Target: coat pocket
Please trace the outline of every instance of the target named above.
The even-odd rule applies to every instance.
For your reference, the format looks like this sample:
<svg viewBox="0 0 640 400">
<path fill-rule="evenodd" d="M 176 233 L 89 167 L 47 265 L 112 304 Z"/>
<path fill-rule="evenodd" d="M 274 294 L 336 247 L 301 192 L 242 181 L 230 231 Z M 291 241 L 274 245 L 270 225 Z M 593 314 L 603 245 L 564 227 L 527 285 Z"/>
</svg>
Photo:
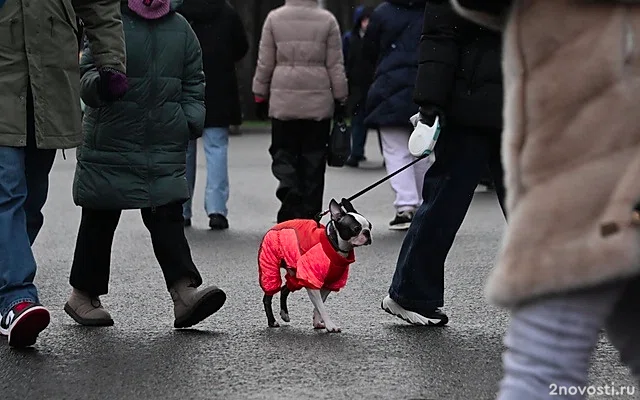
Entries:
<svg viewBox="0 0 640 400">
<path fill-rule="evenodd" d="M 0 50 L 15 50 L 23 48 L 24 44 L 22 24 L 21 20 L 16 17 L 12 17 L 8 19 L 0 22 Z"/>
<path fill-rule="evenodd" d="M 73 9 L 68 0 L 59 0 L 56 2 L 52 2 L 47 9 L 49 13 L 45 27 L 48 39 L 47 43 L 43 43 L 43 58 L 44 66 L 49 67 L 57 67 L 63 69 L 73 69 L 78 68 L 78 55 L 79 51 L 78 42 L 78 30 L 76 18 Z"/>
</svg>

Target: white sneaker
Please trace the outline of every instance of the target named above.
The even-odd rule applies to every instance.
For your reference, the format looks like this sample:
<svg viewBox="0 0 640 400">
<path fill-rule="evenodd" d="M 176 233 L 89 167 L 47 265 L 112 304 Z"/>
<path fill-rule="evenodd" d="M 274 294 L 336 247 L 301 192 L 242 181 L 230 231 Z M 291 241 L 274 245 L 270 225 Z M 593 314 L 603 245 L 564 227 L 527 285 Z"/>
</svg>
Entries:
<svg viewBox="0 0 640 400">
<path fill-rule="evenodd" d="M 388 313 L 393 315 L 413 325 L 420 326 L 443 326 L 448 323 L 448 319 L 447 315 L 437 308 L 432 312 L 425 315 L 415 312 L 407 310 L 397 303 L 387 295 L 382 301 L 381 308 Z"/>
</svg>

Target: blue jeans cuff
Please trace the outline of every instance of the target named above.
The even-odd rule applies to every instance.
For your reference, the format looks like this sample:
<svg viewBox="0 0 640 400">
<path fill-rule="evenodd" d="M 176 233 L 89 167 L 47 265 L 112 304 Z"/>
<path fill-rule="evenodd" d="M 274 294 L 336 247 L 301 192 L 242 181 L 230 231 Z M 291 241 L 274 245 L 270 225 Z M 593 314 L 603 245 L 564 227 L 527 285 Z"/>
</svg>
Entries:
<svg viewBox="0 0 640 400">
<path fill-rule="evenodd" d="M 4 314 L 13 308 L 17 305 L 24 302 L 34 303 L 38 303 L 38 300 L 33 298 L 27 297 L 21 297 L 11 302 L 8 307 L 4 310 L 0 310 L 1 314 L 2 315 L 6 315 Z"/>
</svg>

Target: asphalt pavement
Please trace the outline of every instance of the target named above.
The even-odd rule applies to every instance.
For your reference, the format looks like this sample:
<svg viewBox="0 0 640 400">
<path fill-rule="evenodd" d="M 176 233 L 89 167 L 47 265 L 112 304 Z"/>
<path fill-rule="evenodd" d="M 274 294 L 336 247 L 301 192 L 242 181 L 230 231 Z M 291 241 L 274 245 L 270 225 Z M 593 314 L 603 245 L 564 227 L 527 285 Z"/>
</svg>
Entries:
<svg viewBox="0 0 640 400">
<path fill-rule="evenodd" d="M 34 247 L 39 266 L 37 278 L 42 301 L 52 313 L 52 322 L 33 350 L 17 351 L 0 342 L 0 400 L 27 399 L 421 399 L 493 399 L 501 376 L 502 337 L 508 322 L 508 314 L 485 303 L 483 287 L 499 245 L 505 223 L 493 193 L 478 192 L 447 261 L 445 310 L 450 318 L 449 326 L 442 328 L 414 328 L 380 310 L 380 301 L 386 295 L 404 233 L 386 229 L 393 216 L 393 194 L 387 183 L 353 202 L 356 208 L 373 222 L 373 246 L 359 249 L 346 289 L 328 299 L 327 308 L 343 331 L 339 335 L 312 330 L 312 305 L 303 291 L 290 295 L 291 323 L 278 329 L 267 328 L 257 277 L 257 248 L 260 238 L 274 222 L 278 204 L 274 194 L 276 183 L 270 172 L 269 135 L 251 134 L 231 137 L 229 162 L 231 183 L 230 231 L 210 232 L 203 206 L 205 175 L 204 153 L 200 151 L 193 224 L 187 233 L 195 261 L 207 283 L 218 285 L 228 293 L 227 303 L 216 315 L 190 330 L 173 330 L 173 306 L 153 254 L 149 236 L 137 211 L 124 212 L 114 241 L 110 293 L 101 299 L 114 318 L 116 326 L 105 328 L 87 328 L 76 325 L 62 310 L 69 292 L 68 277 L 81 210 L 72 203 L 71 190 L 76 155 L 68 150 L 66 161 L 59 154 L 51 176 L 50 196 L 45 209 L 45 225 Z M 366 152 L 370 159 L 360 169 L 330 169 L 327 175 L 326 199 L 346 197 L 384 176 L 376 139 L 371 135 Z M 590 377 L 592 385 L 633 385 L 631 377 L 618 360 L 617 354 L 603 336 L 596 352 Z"/>
</svg>

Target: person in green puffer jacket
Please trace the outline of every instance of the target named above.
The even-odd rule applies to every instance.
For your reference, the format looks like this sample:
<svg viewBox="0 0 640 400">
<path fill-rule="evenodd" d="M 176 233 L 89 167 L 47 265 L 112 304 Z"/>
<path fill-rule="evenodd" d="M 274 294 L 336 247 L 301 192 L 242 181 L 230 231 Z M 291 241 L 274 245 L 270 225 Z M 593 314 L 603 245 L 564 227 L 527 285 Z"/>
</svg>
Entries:
<svg viewBox="0 0 640 400">
<path fill-rule="evenodd" d="M 151 235 L 154 252 L 163 272 L 167 287 L 174 302 L 175 328 L 183 328 L 197 324 L 221 308 L 226 299 L 225 292 L 214 286 L 197 291 L 203 280 L 193 262 L 183 227 L 182 205 L 189 197 L 186 176 L 186 152 L 189 139 L 201 137 L 205 116 L 205 79 L 200 45 L 191 27 L 183 17 L 173 11 L 169 0 L 124 0 L 121 5 L 128 58 L 127 67 L 130 90 L 118 101 L 106 102 L 98 94 L 100 85 L 91 49 L 85 49 L 81 62 L 81 95 L 87 106 L 84 122 L 84 141 L 77 151 L 77 164 L 73 187 L 74 202 L 82 208 L 82 215 L 70 277 L 72 291 L 64 310 L 79 324 L 91 326 L 113 325 L 113 319 L 100 303 L 99 296 L 107 294 L 110 268 L 111 247 L 122 209 L 140 209 L 144 223 Z"/>
</svg>

